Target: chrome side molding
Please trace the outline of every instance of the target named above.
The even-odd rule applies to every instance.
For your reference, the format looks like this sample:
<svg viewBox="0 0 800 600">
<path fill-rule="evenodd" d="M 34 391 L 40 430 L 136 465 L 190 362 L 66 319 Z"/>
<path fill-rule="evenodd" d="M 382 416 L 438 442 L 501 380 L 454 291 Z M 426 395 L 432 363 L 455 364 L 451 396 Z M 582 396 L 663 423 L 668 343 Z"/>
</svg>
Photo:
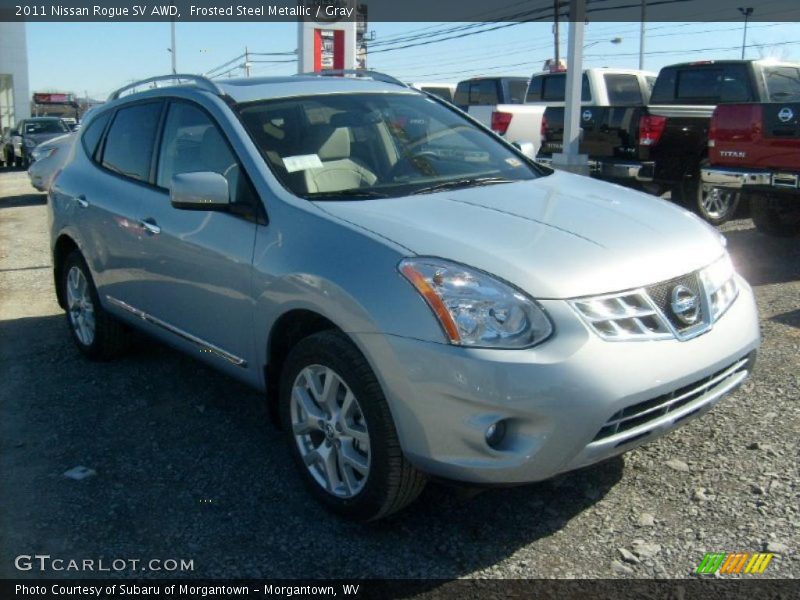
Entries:
<svg viewBox="0 0 800 600">
<path fill-rule="evenodd" d="M 228 352 L 211 343 L 204 340 L 170 324 L 163 321 L 110 295 L 106 295 L 106 299 L 112 304 L 126 311 L 147 322 L 157 326 L 181 338 L 194 344 L 199 347 L 201 351 L 210 353 L 238 367 L 246 368 L 247 364 L 246 360 Z"/>
</svg>

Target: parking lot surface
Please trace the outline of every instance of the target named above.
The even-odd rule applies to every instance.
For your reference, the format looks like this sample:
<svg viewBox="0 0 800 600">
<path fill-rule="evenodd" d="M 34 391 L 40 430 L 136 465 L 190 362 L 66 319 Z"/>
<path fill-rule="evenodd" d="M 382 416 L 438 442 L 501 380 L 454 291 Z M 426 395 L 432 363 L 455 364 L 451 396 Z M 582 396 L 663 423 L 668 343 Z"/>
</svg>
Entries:
<svg viewBox="0 0 800 600">
<path fill-rule="evenodd" d="M 137 339 L 129 356 L 111 363 L 88 363 L 73 346 L 53 291 L 44 195 L 33 191 L 24 172 L 0 172 L 0 531 L 0 577 L 103 576 L 107 573 L 17 571 L 13 565 L 17 555 L 44 554 L 66 559 L 191 560 L 193 569 L 174 573 L 124 570 L 121 575 L 202 577 L 403 577 L 436 578 L 477 577 L 691 577 L 706 552 L 773 552 L 775 556 L 761 577 L 800 577 L 800 445 L 800 239 L 769 238 L 755 231 L 747 218 L 723 226 L 736 267 L 756 289 L 764 341 L 752 379 L 708 414 L 662 439 L 611 461 L 540 484 L 484 491 L 475 496 L 434 484 L 407 510 L 378 524 L 356 525 L 333 517 L 311 499 L 296 475 L 281 433 L 271 426 L 262 396 L 174 351 L 146 339 Z M 78 465 L 94 471 L 78 481 L 63 474 Z"/>
</svg>

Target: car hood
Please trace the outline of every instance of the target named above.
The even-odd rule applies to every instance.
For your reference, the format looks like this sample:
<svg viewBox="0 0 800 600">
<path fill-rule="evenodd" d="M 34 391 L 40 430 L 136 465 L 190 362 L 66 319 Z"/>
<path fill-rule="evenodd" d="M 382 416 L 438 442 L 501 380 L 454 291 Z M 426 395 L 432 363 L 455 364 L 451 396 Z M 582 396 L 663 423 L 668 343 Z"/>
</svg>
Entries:
<svg viewBox="0 0 800 600">
<path fill-rule="evenodd" d="M 486 271 L 539 298 L 566 298 L 620 291 L 667 280 L 708 265 L 724 253 L 721 235 L 694 215 L 666 201 L 615 185 L 562 172 L 533 180 L 390 199 L 339 202 L 321 201 L 314 203 L 327 213 L 400 244 L 415 254 L 445 258 Z"/>
<path fill-rule="evenodd" d="M 58 132 L 54 133 L 49 133 L 27 134 L 23 135 L 24 139 L 34 141 L 36 145 L 38 145 L 58 137 L 60 137 L 66 134 L 66 132 Z"/>
</svg>

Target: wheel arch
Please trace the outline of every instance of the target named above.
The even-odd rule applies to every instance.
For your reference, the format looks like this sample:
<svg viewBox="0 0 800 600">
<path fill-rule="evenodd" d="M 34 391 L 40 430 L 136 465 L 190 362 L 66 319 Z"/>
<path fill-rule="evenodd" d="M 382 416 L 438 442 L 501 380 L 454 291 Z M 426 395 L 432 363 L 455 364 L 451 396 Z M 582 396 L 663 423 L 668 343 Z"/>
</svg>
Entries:
<svg viewBox="0 0 800 600">
<path fill-rule="evenodd" d="M 60 283 L 62 276 L 63 265 L 66 259 L 72 252 L 76 250 L 80 252 L 80 248 L 73 238 L 66 234 L 61 234 L 57 239 L 53 247 L 53 274 L 57 299 L 59 304 L 62 308 L 66 308 L 66 301 Z"/>
<path fill-rule="evenodd" d="M 287 357 L 292 348 L 302 339 L 321 331 L 332 330 L 344 333 L 342 329 L 329 319 L 318 312 L 305 308 L 293 308 L 282 314 L 275 322 L 271 328 L 267 339 L 266 356 L 264 371 L 268 407 L 271 419 L 276 426 L 280 427 L 280 420 L 278 412 L 278 402 L 280 374 Z"/>
</svg>

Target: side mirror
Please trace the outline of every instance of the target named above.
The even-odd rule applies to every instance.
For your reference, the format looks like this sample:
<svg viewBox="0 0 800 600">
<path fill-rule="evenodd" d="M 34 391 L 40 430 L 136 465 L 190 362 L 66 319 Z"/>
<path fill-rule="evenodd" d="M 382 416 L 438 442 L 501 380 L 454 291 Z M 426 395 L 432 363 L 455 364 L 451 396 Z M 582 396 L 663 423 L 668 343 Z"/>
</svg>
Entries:
<svg viewBox="0 0 800 600">
<path fill-rule="evenodd" d="M 512 146 L 514 146 L 523 154 L 527 157 L 532 159 L 536 159 L 536 154 L 535 145 L 531 142 L 513 142 Z"/>
<path fill-rule="evenodd" d="M 228 182 L 222 175 L 214 172 L 193 172 L 177 174 L 172 177 L 170 188 L 170 199 L 172 206 L 178 209 L 211 211 L 216 210 L 226 210 L 231 206 Z"/>
</svg>

